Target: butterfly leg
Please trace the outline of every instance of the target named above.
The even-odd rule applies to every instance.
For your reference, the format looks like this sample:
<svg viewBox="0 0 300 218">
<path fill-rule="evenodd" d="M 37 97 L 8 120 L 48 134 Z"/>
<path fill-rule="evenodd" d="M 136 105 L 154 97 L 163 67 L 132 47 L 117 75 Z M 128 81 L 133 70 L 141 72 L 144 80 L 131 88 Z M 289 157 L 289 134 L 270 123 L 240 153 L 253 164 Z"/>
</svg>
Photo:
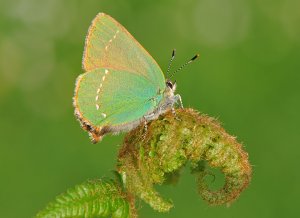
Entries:
<svg viewBox="0 0 300 218">
<path fill-rule="evenodd" d="M 182 121 L 177 117 L 174 105 L 177 104 L 179 104 L 180 108 L 183 108 L 183 105 L 181 97 L 178 93 L 177 95 L 174 96 L 173 101 L 171 106 L 171 110 L 175 118 L 176 119 L 180 121 Z"/>
<path fill-rule="evenodd" d="M 144 121 L 144 132 L 146 133 L 148 130 L 148 124 L 146 118 Z"/>
<path fill-rule="evenodd" d="M 150 120 L 148 116 L 150 115 L 145 115 L 144 118 L 144 129 L 141 139 L 141 141 L 144 141 L 145 140 L 148 129 L 148 121 Z"/>
<path fill-rule="evenodd" d="M 144 141 L 146 137 L 146 134 L 148 130 L 148 124 L 146 119 L 145 118 L 144 125 L 144 133 L 142 139 L 142 141 Z"/>
<path fill-rule="evenodd" d="M 176 117 L 176 113 L 175 108 L 172 104 L 171 110 L 172 114 Z"/>
<path fill-rule="evenodd" d="M 173 103 L 171 106 L 171 111 L 173 115 L 176 120 L 181 121 L 177 116 L 176 111 Z"/>
<path fill-rule="evenodd" d="M 179 104 L 180 108 L 183 108 L 183 105 L 181 96 L 178 94 L 174 96 L 174 102 L 178 104 Z"/>
</svg>

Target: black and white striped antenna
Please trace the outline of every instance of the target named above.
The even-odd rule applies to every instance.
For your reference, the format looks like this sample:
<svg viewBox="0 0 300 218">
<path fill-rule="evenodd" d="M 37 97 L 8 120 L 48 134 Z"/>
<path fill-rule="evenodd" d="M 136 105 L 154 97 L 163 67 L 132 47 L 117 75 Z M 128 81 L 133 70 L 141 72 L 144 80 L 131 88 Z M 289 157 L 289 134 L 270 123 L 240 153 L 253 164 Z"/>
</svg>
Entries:
<svg viewBox="0 0 300 218">
<path fill-rule="evenodd" d="M 172 56 L 169 62 L 169 64 L 167 69 L 166 76 L 169 72 L 172 64 L 173 59 L 174 60 L 176 53 L 176 49 L 173 49 L 172 54 Z"/>
<path fill-rule="evenodd" d="M 199 54 L 197 54 L 188 61 L 172 73 L 171 74 L 169 78 L 169 79 L 173 77 L 175 73 L 176 73 L 182 69 L 186 66 L 191 63 L 199 57 Z M 172 60 L 171 58 L 171 60 L 170 63 Z"/>
</svg>

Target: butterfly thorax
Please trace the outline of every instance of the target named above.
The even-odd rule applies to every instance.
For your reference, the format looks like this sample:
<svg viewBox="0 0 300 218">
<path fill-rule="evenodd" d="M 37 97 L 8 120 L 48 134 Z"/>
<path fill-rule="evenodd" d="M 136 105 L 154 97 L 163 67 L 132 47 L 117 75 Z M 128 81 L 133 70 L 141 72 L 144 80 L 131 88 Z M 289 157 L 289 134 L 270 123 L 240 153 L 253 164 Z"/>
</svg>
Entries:
<svg viewBox="0 0 300 218">
<path fill-rule="evenodd" d="M 173 84 L 172 82 L 167 80 L 165 89 L 162 94 L 162 97 L 157 106 L 153 111 L 144 116 L 146 120 L 150 121 L 151 120 L 157 119 L 159 116 L 159 115 L 163 114 L 172 109 L 173 109 L 175 103 L 179 100 L 180 96 L 174 94 L 176 90 L 176 83 Z"/>
</svg>

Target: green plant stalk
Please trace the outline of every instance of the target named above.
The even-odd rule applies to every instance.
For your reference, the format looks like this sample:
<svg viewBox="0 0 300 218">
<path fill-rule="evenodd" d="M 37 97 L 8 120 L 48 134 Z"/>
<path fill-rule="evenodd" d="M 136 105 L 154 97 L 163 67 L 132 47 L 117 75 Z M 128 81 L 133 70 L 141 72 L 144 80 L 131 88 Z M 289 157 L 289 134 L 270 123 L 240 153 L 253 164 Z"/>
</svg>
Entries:
<svg viewBox="0 0 300 218">
<path fill-rule="evenodd" d="M 163 184 L 172 175 L 178 175 L 178 171 L 190 160 L 193 174 L 197 176 L 197 184 L 199 193 L 205 201 L 212 205 L 216 205 L 229 203 L 237 199 L 241 192 L 247 187 L 251 177 L 251 167 L 249 163 L 247 153 L 242 150 L 242 146 L 220 126 L 216 120 L 205 115 L 199 113 L 192 109 L 180 109 L 176 111 L 176 116 L 170 112 L 163 115 L 148 124 L 148 130 L 144 133 L 144 125 L 140 126 L 126 135 L 123 146 L 119 153 L 117 171 L 122 175 L 124 184 L 128 192 L 133 193 L 150 205 L 154 209 L 161 212 L 166 212 L 172 207 L 172 203 L 168 200 L 163 199 L 153 187 L 154 184 Z M 225 176 L 225 184 L 219 191 L 212 191 L 206 183 L 204 178 L 208 173 L 202 161 L 206 161 L 209 166 L 215 168 L 219 168 Z"/>
<path fill-rule="evenodd" d="M 126 195 L 122 192 L 118 184 L 111 180 L 107 181 L 101 180 L 90 180 L 67 191 L 67 192 L 60 195 L 53 202 L 49 203 L 45 209 L 39 212 L 36 216 L 36 218 L 55 218 L 78 217 L 101 217 L 124 218 L 135 217 L 135 211 L 131 209 L 131 204 L 130 206 L 131 199 L 128 199 Z"/>
</svg>

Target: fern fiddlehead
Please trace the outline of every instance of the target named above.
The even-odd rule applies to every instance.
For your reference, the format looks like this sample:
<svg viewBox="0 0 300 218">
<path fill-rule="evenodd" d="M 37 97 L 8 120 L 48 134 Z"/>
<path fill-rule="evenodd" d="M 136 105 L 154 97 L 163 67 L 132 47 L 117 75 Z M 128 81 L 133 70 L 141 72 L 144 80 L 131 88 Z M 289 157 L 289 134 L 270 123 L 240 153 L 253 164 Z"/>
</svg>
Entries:
<svg viewBox="0 0 300 218">
<path fill-rule="evenodd" d="M 198 191 L 202 198 L 211 205 L 227 204 L 238 198 L 240 194 L 249 184 L 251 177 L 251 169 L 247 153 L 243 151 L 242 146 L 219 125 L 217 121 L 192 109 L 176 109 L 176 116 L 170 112 L 163 115 L 148 124 L 148 130 L 144 133 L 144 125 L 141 125 L 127 134 L 118 156 L 116 181 L 95 180 L 86 182 L 68 191 L 60 196 L 37 215 L 37 218 L 54 217 L 58 218 L 65 217 L 104 217 L 125 218 L 136 217 L 134 202 L 134 196 L 142 199 L 154 209 L 160 212 L 168 212 L 173 205 L 170 201 L 163 198 L 154 188 L 154 184 L 163 184 L 179 178 L 179 171 L 188 161 L 191 163 L 192 173 L 196 176 Z M 207 169 L 206 165 L 212 168 L 219 168 L 225 176 L 225 183 L 221 189 L 216 191 L 211 190 L 205 179 L 206 175 L 210 174 Z"/>
<path fill-rule="evenodd" d="M 247 186 L 251 177 L 251 167 L 248 161 L 248 154 L 242 150 L 242 146 L 219 125 L 216 120 L 190 109 L 180 109 L 176 111 L 176 117 L 170 112 L 151 122 L 146 133 L 143 132 L 143 125 L 128 133 L 126 137 L 122 148 L 119 153 L 118 164 L 118 170 L 120 174 L 125 175 L 126 179 L 125 185 L 129 192 L 134 193 L 156 210 L 163 212 L 168 211 L 172 206 L 171 202 L 164 199 L 153 188 L 153 184 L 163 184 L 171 173 L 175 173 L 189 161 L 191 162 L 193 172 L 197 177 L 199 194 L 210 204 L 213 205 L 229 203 L 236 199 Z M 225 185 L 218 191 L 211 191 L 203 178 L 208 174 L 202 161 L 206 161 L 209 166 L 215 168 L 220 168 L 225 177 Z"/>
</svg>

